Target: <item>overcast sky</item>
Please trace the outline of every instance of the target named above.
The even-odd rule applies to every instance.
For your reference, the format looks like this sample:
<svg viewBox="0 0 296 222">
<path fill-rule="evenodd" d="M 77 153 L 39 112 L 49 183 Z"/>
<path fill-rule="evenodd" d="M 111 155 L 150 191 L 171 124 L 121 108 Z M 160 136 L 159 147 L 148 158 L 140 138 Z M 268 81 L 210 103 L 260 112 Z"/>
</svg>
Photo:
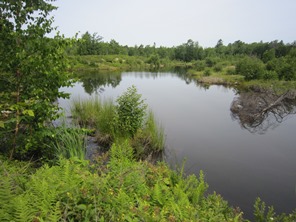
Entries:
<svg viewBox="0 0 296 222">
<path fill-rule="evenodd" d="M 203 47 L 211 47 L 215 46 L 218 40 L 222 39 L 225 45 L 240 40 L 248 43 L 261 41 L 268 42 L 275 40 L 282 40 L 286 43 L 290 43 L 296 40 L 296 0 L 82 0 L 59 0 L 53 4 L 58 5 L 59 9 L 54 13 L 55 19 L 55 26 L 58 26 L 58 30 L 67 37 L 71 37 L 78 33 L 82 34 L 88 31 L 92 34 L 96 32 L 106 41 L 113 39 L 123 45 L 127 45 L 132 46 L 141 44 L 145 45 L 168 46 L 176 46 L 186 42 L 189 39 L 196 41 Z"/>
</svg>

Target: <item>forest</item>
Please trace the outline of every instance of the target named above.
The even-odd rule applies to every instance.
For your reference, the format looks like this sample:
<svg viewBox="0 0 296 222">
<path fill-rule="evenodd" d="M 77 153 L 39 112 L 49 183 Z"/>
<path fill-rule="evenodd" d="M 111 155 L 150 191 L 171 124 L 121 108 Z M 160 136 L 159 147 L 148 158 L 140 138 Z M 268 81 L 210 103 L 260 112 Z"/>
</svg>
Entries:
<svg viewBox="0 0 296 222">
<path fill-rule="evenodd" d="M 263 79 L 264 80 L 273 80 L 296 81 L 296 76 L 295 60 L 296 52 L 296 43 L 284 43 L 283 41 L 275 40 L 271 42 L 245 43 L 239 40 L 224 46 L 222 39 L 218 40 L 216 46 L 212 48 L 204 48 L 194 41 L 190 39 L 184 44 L 174 47 L 158 47 L 154 44 L 153 46 L 148 45 L 144 46 L 143 45 L 130 47 L 128 46 L 122 46 L 114 40 L 108 42 L 104 42 L 102 37 L 96 33 L 92 34 L 85 32 L 69 50 L 70 55 L 86 56 L 95 55 L 102 56 L 115 55 L 125 57 L 143 57 L 143 62 L 150 64 L 155 68 L 159 68 L 169 64 L 169 61 L 182 62 L 186 63 L 186 68 L 191 68 L 195 71 L 204 71 L 204 75 L 208 75 L 212 72 L 220 72 L 226 68 L 226 73 L 231 75 L 235 74 L 242 75 L 246 81 Z M 122 62 L 119 58 L 117 58 L 118 62 Z"/>
<path fill-rule="evenodd" d="M 231 207 L 220 194 L 207 192 L 208 185 L 201 170 L 199 176 L 184 174 L 184 166 L 180 166 L 177 170 L 170 169 L 166 163 L 161 161 L 153 162 L 148 157 L 164 149 L 164 137 L 162 129 L 156 124 L 152 112 L 148 112 L 147 106 L 135 87 L 131 87 L 114 102 L 103 103 L 99 101 L 76 101 L 72 109 L 73 122 L 71 126 L 64 124 L 54 126 L 53 121 L 61 118 L 62 113 L 56 102 L 58 98 L 68 98 L 68 94 L 59 91 L 60 87 L 71 86 L 82 71 L 97 70 L 113 71 L 118 70 L 158 70 L 177 68 L 185 69 L 187 74 L 207 84 L 229 84 L 252 89 L 254 86 L 271 87 L 277 92 L 295 89 L 296 75 L 296 43 L 286 43 L 276 40 L 272 42 L 246 43 L 238 41 L 225 46 L 220 39 L 214 48 L 204 48 L 192 40 L 177 47 L 135 46 L 122 46 L 114 40 L 105 43 L 102 37 L 97 34 L 84 33 L 80 38 L 66 38 L 59 34 L 49 39 L 48 34 L 55 31 L 50 13 L 57 8 L 48 0 L 28 1 L 13 1 L 5 0 L 0 3 L 0 161 L 0 221 L 248 221 L 238 207 Z M 254 203 L 254 221 L 296 221 L 296 211 L 289 214 L 276 214 L 274 209 L 259 198 Z M 99 144 L 104 146 L 104 152 L 90 160 L 86 158 L 86 146 L 88 137 L 95 137 Z"/>
</svg>

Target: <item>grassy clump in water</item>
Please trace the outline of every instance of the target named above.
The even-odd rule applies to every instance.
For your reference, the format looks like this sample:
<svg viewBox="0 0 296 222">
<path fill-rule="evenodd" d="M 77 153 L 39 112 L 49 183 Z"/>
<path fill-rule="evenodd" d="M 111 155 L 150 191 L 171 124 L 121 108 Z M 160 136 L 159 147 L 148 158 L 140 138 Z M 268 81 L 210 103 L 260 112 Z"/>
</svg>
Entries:
<svg viewBox="0 0 296 222">
<path fill-rule="evenodd" d="M 53 135 L 55 135 L 52 139 L 51 144 L 54 148 L 54 151 L 56 159 L 62 157 L 67 159 L 72 158 L 77 158 L 81 160 L 85 160 L 86 148 L 86 133 L 84 130 L 77 127 L 73 127 L 69 128 L 64 125 L 61 126 L 53 129 Z"/>
<path fill-rule="evenodd" d="M 115 107 L 111 99 L 103 102 L 97 98 L 90 98 L 92 99 L 82 100 L 78 99 L 73 101 L 71 109 L 72 116 L 75 122 L 81 126 L 89 128 L 95 130 L 97 138 L 100 144 L 109 145 L 111 144 L 115 137 L 114 128 L 115 111 Z"/>
<path fill-rule="evenodd" d="M 163 151 L 165 141 L 163 128 L 159 127 L 155 120 L 154 116 L 152 112 L 146 112 L 146 106 L 141 99 L 141 95 L 137 94 L 135 87 L 132 87 L 128 89 L 129 90 L 117 99 L 117 104 L 113 103 L 111 99 L 103 102 L 96 98 L 85 100 L 77 100 L 73 101 L 71 110 L 73 118 L 80 126 L 87 127 L 91 129 L 95 129 L 98 143 L 106 147 L 110 147 L 113 142 L 118 139 L 127 138 L 130 140 L 135 152 L 136 157 L 140 159 L 146 158 L 150 154 L 155 154 Z"/>
<path fill-rule="evenodd" d="M 132 141 L 132 146 L 136 149 L 136 153 L 139 159 L 142 156 L 146 156 L 150 154 L 158 154 L 162 152 L 165 146 L 165 136 L 163 127 L 159 126 L 156 121 L 156 120 L 152 111 L 151 110 L 148 114 L 143 127 L 140 131 L 139 129 L 137 133 L 135 136 Z"/>
</svg>

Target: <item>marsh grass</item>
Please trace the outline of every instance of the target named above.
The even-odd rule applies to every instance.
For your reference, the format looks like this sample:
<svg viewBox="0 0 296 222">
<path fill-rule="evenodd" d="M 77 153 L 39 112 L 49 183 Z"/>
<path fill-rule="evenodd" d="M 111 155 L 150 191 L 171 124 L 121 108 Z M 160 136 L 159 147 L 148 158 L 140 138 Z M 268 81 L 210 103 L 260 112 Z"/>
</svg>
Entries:
<svg viewBox="0 0 296 222">
<path fill-rule="evenodd" d="M 162 127 L 158 124 L 152 111 L 149 111 L 146 118 L 145 122 L 142 128 L 137 133 L 131 142 L 132 146 L 135 150 L 136 157 L 140 159 L 144 159 L 148 157 L 150 155 L 158 155 L 162 153 L 164 149 L 165 145 L 165 136 L 163 127 Z"/>
<path fill-rule="evenodd" d="M 74 122 L 78 124 L 82 127 L 86 127 L 95 130 L 96 138 L 100 145 L 109 146 L 113 141 L 115 136 L 114 123 L 116 113 L 114 104 L 112 100 L 107 100 L 102 102 L 99 98 L 90 98 L 92 99 L 85 100 L 77 99 L 72 101 L 71 111 Z"/>
<path fill-rule="evenodd" d="M 83 160 L 85 159 L 86 149 L 86 144 L 87 136 L 85 131 L 84 130 L 77 127 L 73 127 L 69 128 L 64 125 L 61 126 L 56 128 L 55 131 L 55 135 L 52 141 L 52 145 L 55 149 L 55 153 L 57 159 L 61 157 L 69 159 L 74 157 Z"/>
<path fill-rule="evenodd" d="M 125 134 L 118 125 L 117 107 L 112 100 L 100 101 L 99 98 L 90 98 L 92 99 L 84 100 L 78 99 L 73 101 L 71 110 L 74 121 L 82 127 L 86 127 L 95 130 L 95 135 L 98 143 L 106 149 L 108 149 L 113 143 L 113 142 L 126 137 Z M 139 159 L 144 159 L 151 154 L 160 154 L 163 150 L 165 146 L 165 141 L 164 130 L 157 122 L 152 111 L 149 111 L 144 118 L 145 119 L 142 125 L 133 136 L 129 138 L 131 145 L 134 149 L 135 157 Z"/>
<path fill-rule="evenodd" d="M 92 128 L 96 127 L 97 121 L 100 111 L 102 107 L 102 104 L 100 100 L 95 97 L 87 100 L 82 100 L 79 98 L 72 101 L 71 111 L 73 119 L 76 121 L 74 122 L 78 124 L 81 126 L 87 126 L 91 128 Z"/>
</svg>

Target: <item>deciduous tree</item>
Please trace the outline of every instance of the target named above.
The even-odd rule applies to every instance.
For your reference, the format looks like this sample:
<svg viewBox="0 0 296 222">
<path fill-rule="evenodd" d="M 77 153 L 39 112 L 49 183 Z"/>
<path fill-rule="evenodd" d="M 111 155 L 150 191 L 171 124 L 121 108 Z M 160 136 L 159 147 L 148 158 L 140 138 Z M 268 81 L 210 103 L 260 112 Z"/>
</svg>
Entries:
<svg viewBox="0 0 296 222">
<path fill-rule="evenodd" d="M 51 121 L 57 117 L 58 108 L 55 102 L 57 98 L 67 96 L 63 93 L 59 91 L 59 87 L 69 85 L 68 76 L 64 73 L 67 66 L 65 55 L 66 40 L 57 34 L 53 39 L 46 36 L 54 30 L 52 26 L 53 18 L 49 17 L 50 13 L 57 8 L 50 3 L 54 0 L 3 0 L 0 3 L 0 82 L 1 89 L 0 94 L 0 144 L 1 151 L 9 151 L 11 157 L 16 155 L 23 156 L 26 154 L 39 151 L 40 143 L 45 135 L 44 131 L 46 123 Z"/>
</svg>

